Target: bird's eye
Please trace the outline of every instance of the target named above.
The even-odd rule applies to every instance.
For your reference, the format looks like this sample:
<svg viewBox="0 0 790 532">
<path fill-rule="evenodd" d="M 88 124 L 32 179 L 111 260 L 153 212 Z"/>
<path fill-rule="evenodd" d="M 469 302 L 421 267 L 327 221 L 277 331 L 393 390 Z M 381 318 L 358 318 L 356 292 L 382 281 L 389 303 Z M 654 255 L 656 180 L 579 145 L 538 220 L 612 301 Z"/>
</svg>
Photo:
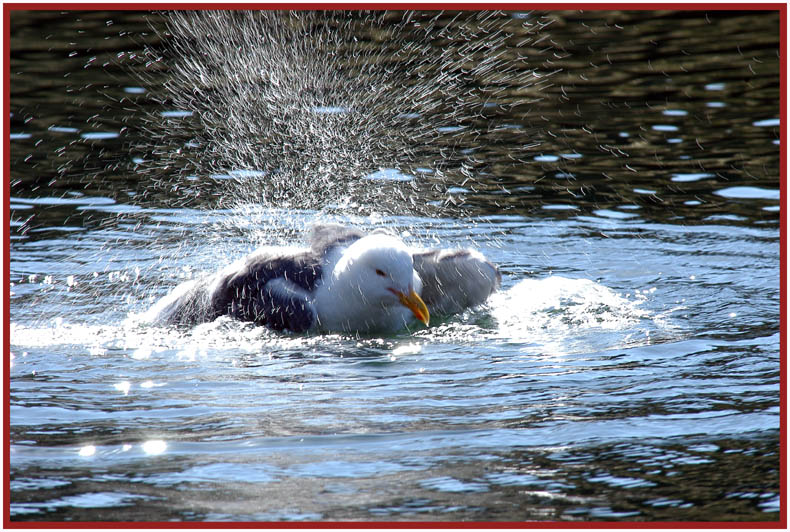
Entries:
<svg viewBox="0 0 790 532">
<path fill-rule="evenodd" d="M 384 277 L 386 276 L 386 274 L 383 270 L 379 269 L 376 269 L 375 272 L 378 275 Z"/>
</svg>

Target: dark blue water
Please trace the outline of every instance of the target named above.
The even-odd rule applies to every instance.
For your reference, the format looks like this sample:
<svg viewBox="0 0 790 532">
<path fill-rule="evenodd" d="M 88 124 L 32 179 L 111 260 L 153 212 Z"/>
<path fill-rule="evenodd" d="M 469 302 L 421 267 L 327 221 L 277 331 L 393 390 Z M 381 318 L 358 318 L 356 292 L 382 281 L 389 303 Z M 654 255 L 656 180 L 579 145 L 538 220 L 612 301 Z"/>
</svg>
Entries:
<svg viewBox="0 0 790 532">
<path fill-rule="evenodd" d="M 140 78 L 110 60 L 154 37 L 144 16 L 132 13 L 33 14 L 12 13 L 12 115 L 10 211 L 10 363 L 11 519 L 36 521 L 527 520 L 775 521 L 779 519 L 780 335 L 780 215 L 777 15 L 773 13 L 629 13 L 555 14 L 554 59 L 562 69 L 529 116 L 492 117 L 480 138 L 456 137 L 453 157 L 467 165 L 429 168 L 432 147 L 398 170 L 369 170 L 346 197 L 342 179 L 323 181 L 327 206 L 256 199 L 276 173 L 256 166 L 217 177 L 211 160 L 200 174 L 176 156 L 174 168 L 135 159 L 151 143 L 135 125 L 162 111 L 159 103 L 115 104 L 113 95 L 134 94 Z M 346 222 L 367 229 L 388 225 L 416 247 L 476 247 L 501 268 L 503 285 L 486 305 L 415 332 L 380 338 L 282 335 L 224 318 L 189 329 L 157 328 L 139 323 L 136 316 L 180 282 L 213 271 L 264 243 L 298 245 L 315 219 Z M 736 43 L 716 39 L 735 26 L 747 28 Z M 58 84 L 46 87 L 41 73 L 56 66 Z M 56 42 L 44 51 L 35 43 L 48 35 Z M 534 133 L 544 137 L 539 147 L 525 147 Z M 731 71 L 710 71 L 708 67 L 730 62 Z M 458 22 L 450 17 L 435 24 L 453 29 Z M 57 60 L 76 49 L 73 63 Z"/>
</svg>

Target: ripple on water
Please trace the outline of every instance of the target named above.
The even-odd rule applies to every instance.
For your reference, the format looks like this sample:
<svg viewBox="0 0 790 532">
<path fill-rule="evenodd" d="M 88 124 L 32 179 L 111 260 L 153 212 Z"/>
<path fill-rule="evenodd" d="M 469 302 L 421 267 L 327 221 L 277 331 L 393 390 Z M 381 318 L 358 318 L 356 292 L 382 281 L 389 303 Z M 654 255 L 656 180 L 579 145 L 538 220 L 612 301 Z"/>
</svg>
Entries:
<svg viewBox="0 0 790 532">
<path fill-rule="evenodd" d="M 715 191 L 714 193 L 720 196 L 733 199 L 752 199 L 775 200 L 780 200 L 780 190 L 776 189 L 768 189 L 760 187 L 742 186 L 735 186 L 722 189 Z"/>
</svg>

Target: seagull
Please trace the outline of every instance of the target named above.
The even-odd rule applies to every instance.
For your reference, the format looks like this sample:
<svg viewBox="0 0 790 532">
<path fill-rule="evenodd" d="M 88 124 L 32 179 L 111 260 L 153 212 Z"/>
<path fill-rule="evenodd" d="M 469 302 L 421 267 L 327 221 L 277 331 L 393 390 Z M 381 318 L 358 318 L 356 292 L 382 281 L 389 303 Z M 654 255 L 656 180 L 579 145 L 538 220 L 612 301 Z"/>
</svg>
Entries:
<svg viewBox="0 0 790 532">
<path fill-rule="evenodd" d="M 443 249 L 411 250 L 400 238 L 381 229 L 366 234 L 357 229 L 335 224 L 318 224 L 312 227 L 307 248 L 262 247 L 212 275 L 183 283 L 156 303 L 145 315 L 145 320 L 157 325 L 192 325 L 213 320 L 223 315 L 264 326 L 270 329 L 295 333 L 344 333 L 359 334 L 390 333 L 413 329 L 419 322 L 429 327 L 431 315 L 449 316 L 483 303 L 499 286 L 501 279 L 498 269 L 475 249 Z"/>
</svg>

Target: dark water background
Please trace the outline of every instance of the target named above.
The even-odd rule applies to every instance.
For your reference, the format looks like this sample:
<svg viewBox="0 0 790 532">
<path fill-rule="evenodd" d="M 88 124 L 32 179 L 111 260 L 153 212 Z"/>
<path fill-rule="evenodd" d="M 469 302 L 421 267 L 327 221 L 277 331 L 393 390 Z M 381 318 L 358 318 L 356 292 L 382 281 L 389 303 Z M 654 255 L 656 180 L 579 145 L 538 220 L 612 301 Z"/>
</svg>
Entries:
<svg viewBox="0 0 790 532">
<path fill-rule="evenodd" d="M 560 520 L 775 521 L 779 519 L 780 198 L 779 12 L 611 11 L 512 13 L 232 14 L 201 27 L 154 12 L 11 12 L 10 363 L 11 519 L 23 521 L 106 520 Z M 287 337 L 224 319 L 189 330 L 155 329 L 133 318 L 184 279 L 209 272 L 264 243 L 298 244 L 315 218 L 395 228 L 414 246 L 475 246 L 502 268 L 503 288 L 486 306 L 414 333 L 385 338 Z"/>
</svg>

